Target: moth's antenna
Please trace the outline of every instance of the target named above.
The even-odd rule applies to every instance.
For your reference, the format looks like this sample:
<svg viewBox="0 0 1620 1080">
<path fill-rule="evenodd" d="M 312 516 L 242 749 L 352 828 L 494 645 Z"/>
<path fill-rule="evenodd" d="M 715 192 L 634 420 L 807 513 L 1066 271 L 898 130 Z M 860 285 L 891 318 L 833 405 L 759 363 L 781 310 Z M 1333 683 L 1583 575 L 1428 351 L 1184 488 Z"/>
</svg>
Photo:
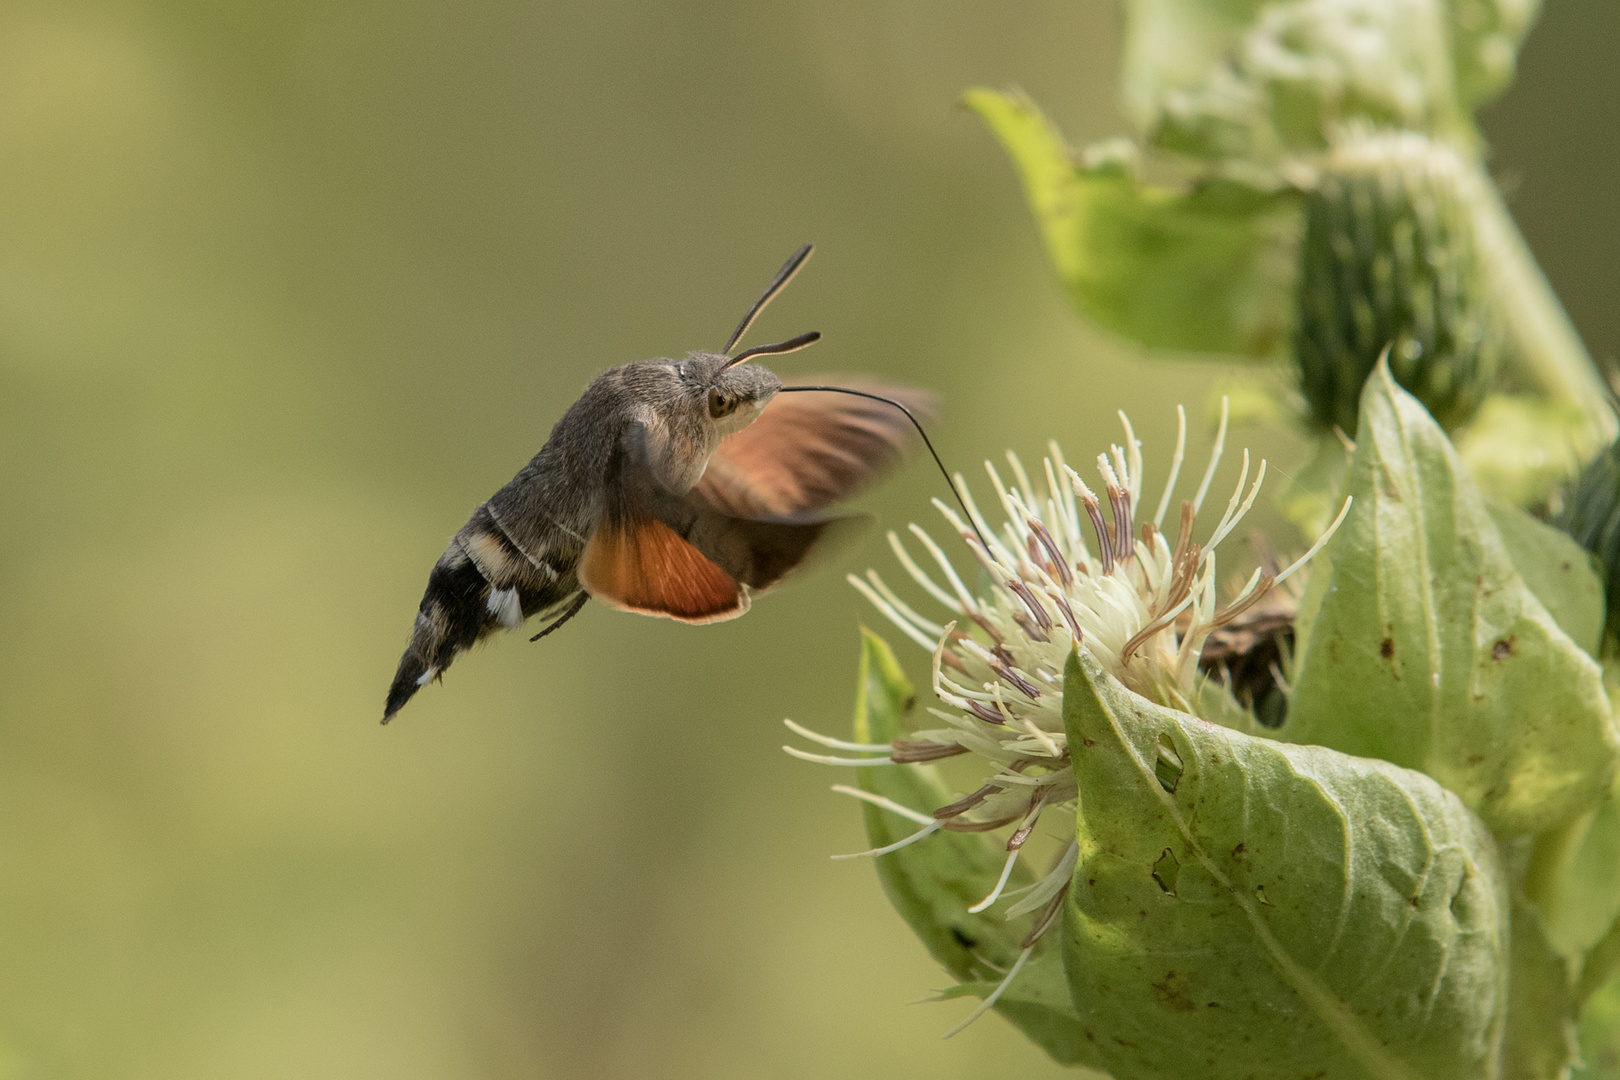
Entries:
<svg viewBox="0 0 1620 1080">
<path fill-rule="evenodd" d="M 721 351 L 728 355 L 750 327 L 752 323 L 774 297 L 790 282 L 812 253 L 814 245 L 806 244 L 801 248 L 783 265 L 739 324 Z"/>
<path fill-rule="evenodd" d="M 723 371 L 762 355 L 780 355 L 798 351 L 820 340 L 821 334 L 816 331 L 810 331 L 783 342 L 760 346 L 745 351 L 730 359 L 721 369 Z"/>
<path fill-rule="evenodd" d="M 906 406 L 897 400 L 867 392 L 843 387 L 823 386 L 787 386 L 780 389 L 778 393 L 815 391 L 839 393 L 866 398 L 887 404 L 901 411 L 915 428 L 945 479 L 963 514 L 988 556 L 992 549 L 969 511 L 963 498 L 920 422 Z"/>
</svg>

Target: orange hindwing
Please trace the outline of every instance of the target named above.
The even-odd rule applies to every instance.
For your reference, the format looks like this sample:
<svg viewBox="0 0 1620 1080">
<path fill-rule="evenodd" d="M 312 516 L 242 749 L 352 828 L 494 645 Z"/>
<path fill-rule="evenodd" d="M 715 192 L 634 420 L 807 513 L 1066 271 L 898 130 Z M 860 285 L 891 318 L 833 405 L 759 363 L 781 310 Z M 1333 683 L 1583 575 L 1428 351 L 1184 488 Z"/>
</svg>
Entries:
<svg viewBox="0 0 1620 1080">
<path fill-rule="evenodd" d="M 621 521 L 603 520 L 583 552 L 578 571 L 580 581 L 592 596 L 613 608 L 697 623 L 722 621 L 742 615 L 750 605 L 749 593 L 736 580 L 659 520 L 643 517 L 634 517 Z"/>
</svg>

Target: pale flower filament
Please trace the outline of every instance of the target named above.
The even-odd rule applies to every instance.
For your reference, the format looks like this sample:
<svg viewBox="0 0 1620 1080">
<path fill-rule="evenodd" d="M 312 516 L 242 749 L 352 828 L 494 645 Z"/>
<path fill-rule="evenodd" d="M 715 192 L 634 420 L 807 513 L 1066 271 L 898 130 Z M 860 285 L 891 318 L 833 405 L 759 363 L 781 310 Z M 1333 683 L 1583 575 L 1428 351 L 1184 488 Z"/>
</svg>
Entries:
<svg viewBox="0 0 1620 1080">
<path fill-rule="evenodd" d="M 842 743 L 793 728 L 823 745 L 887 756 L 838 758 L 789 749 L 796 756 L 825 763 L 863 765 L 923 763 L 965 753 L 980 757 L 991 770 L 980 788 L 924 818 L 917 811 L 902 814 L 922 827 L 889 851 L 942 830 L 985 832 L 1016 825 L 1007 844 L 1008 857 L 995 889 L 971 910 L 983 910 L 1000 898 L 1024 843 L 1044 811 L 1073 811 L 1077 793 L 1069 761 L 1062 712 L 1062 671 L 1076 645 L 1131 690 L 1160 704 L 1192 713 L 1197 699 L 1198 659 L 1208 633 L 1250 607 L 1303 566 L 1337 528 L 1350 504 L 1306 555 L 1276 575 L 1257 570 L 1228 604 L 1217 604 L 1216 550 L 1255 505 L 1267 468 L 1263 460 L 1253 472 L 1246 449 L 1237 483 L 1216 526 L 1201 544 L 1194 539 L 1195 519 L 1213 481 L 1224 448 L 1228 413 L 1223 400 L 1219 431 L 1197 493 L 1182 505 L 1173 537 L 1162 530 L 1185 455 L 1186 415 L 1178 406 L 1179 434 L 1166 486 L 1151 520 L 1134 524 L 1142 493 L 1142 448 L 1123 412 L 1125 442 L 1096 457 L 1100 494 L 1066 463 L 1056 442 L 1043 463 L 1044 490 L 1037 491 L 1018 457 L 1007 454 L 1011 484 L 988 461 L 985 466 L 1006 520 L 993 529 L 960 475 L 955 478 L 971 523 L 938 498 L 935 505 L 975 559 L 983 594 L 975 594 L 941 547 L 920 526 L 910 526 L 926 557 L 920 561 L 894 531 L 888 538 L 901 565 L 929 597 L 948 611 L 948 622 L 936 622 L 909 605 L 874 571 L 848 579 L 902 634 L 931 653 L 933 690 L 947 709 L 928 710 L 941 724 L 886 747 Z M 1003 988 L 1059 910 L 1078 854 L 1072 841 L 1055 863 L 1008 912 L 1008 917 L 1040 911 Z M 882 806 L 876 798 L 842 786 L 840 790 Z"/>
</svg>

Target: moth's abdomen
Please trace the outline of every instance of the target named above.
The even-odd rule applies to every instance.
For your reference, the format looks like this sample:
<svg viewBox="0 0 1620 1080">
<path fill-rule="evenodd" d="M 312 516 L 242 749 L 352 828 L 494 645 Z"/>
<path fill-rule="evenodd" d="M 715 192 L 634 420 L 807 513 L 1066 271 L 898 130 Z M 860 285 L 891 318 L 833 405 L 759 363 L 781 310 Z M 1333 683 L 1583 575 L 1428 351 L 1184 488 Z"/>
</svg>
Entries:
<svg viewBox="0 0 1620 1080">
<path fill-rule="evenodd" d="M 481 507 L 450 545 L 432 570 L 414 625 L 410 643 L 402 657 L 387 698 L 384 724 L 423 686 L 439 677 L 458 654 L 494 630 L 519 628 L 526 617 L 557 605 L 579 589 L 573 568 L 577 552 L 560 571 L 554 564 L 556 553 L 547 558 L 534 557 L 519 549 L 494 522 L 487 507 Z"/>
</svg>

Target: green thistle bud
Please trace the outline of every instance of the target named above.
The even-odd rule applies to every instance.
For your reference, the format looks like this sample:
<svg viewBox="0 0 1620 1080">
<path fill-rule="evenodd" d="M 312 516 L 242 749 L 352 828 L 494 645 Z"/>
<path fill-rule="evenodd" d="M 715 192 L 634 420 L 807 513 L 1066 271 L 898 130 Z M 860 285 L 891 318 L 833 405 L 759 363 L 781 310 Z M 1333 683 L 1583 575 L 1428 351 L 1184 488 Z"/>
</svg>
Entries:
<svg viewBox="0 0 1620 1080">
<path fill-rule="evenodd" d="M 1468 194 L 1476 170 L 1449 149 L 1411 132 L 1353 140 L 1329 156 L 1307 201 L 1295 344 L 1303 391 L 1316 422 L 1354 432 L 1362 386 L 1387 348 L 1392 375 L 1449 430 L 1469 420 L 1492 385 L 1500 357 L 1499 334 L 1490 317 L 1485 276 L 1477 252 Z"/>
</svg>

